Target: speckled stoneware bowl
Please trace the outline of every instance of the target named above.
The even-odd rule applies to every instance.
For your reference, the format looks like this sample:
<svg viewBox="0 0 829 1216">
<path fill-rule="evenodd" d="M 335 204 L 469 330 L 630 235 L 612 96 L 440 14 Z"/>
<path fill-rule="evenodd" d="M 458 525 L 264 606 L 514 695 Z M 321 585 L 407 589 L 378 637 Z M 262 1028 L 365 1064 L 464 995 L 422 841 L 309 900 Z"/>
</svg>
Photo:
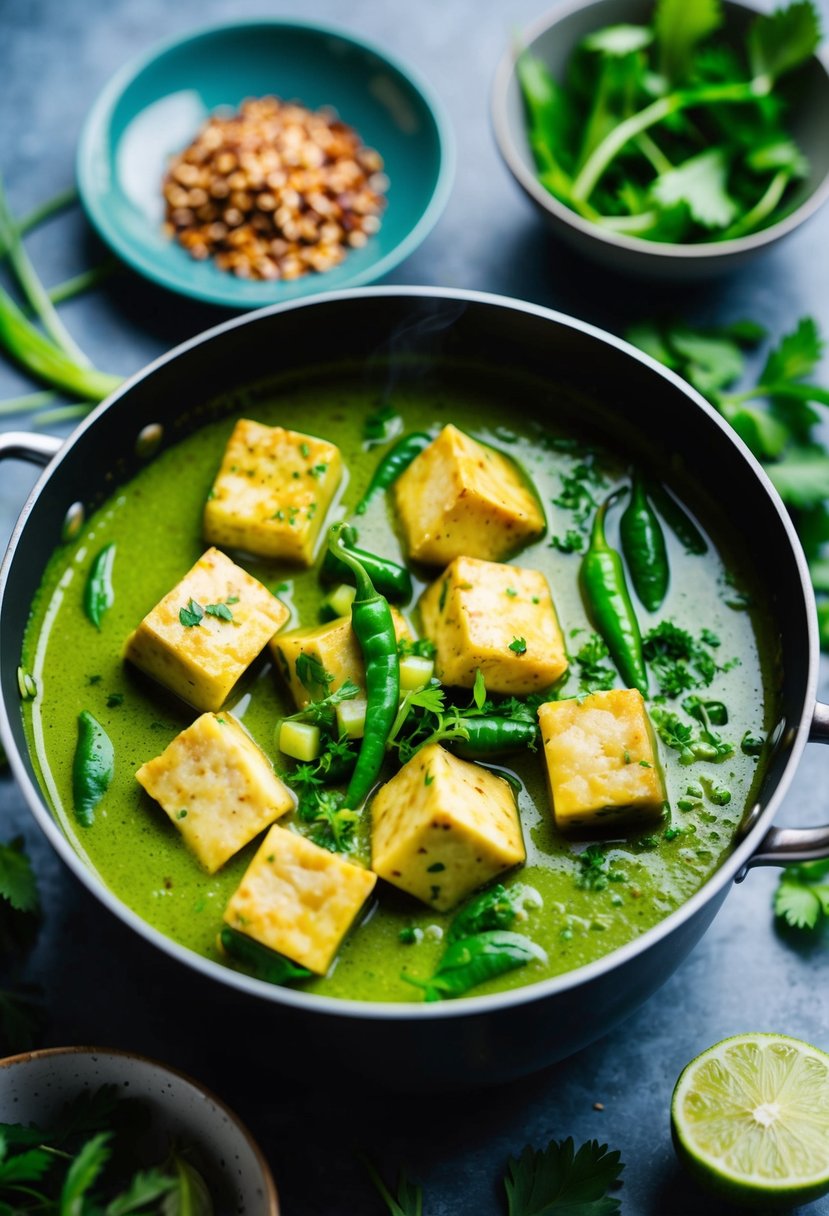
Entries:
<svg viewBox="0 0 829 1216">
<path fill-rule="evenodd" d="M 48 1123 L 72 1097 L 83 1091 L 94 1091 L 104 1085 L 116 1085 L 125 1097 L 145 1102 L 152 1115 L 151 1135 L 158 1138 L 161 1153 L 171 1140 L 193 1145 L 198 1154 L 199 1168 L 208 1183 L 218 1216 L 280 1216 L 277 1194 L 267 1162 L 251 1135 L 233 1112 L 197 1082 L 158 1062 L 127 1052 L 105 1049 L 75 1047 L 49 1049 L 0 1060 L 0 1122 Z"/>
<path fill-rule="evenodd" d="M 527 133 L 523 102 L 515 68 L 517 50 L 525 48 L 544 62 L 556 80 L 561 81 L 573 50 L 587 35 L 605 26 L 628 23 L 645 25 L 652 17 L 656 0 L 569 0 L 539 19 L 510 44 L 497 69 L 492 96 L 492 119 L 499 151 L 518 184 L 546 218 L 556 234 L 583 255 L 613 271 L 668 281 L 695 281 L 731 271 L 798 228 L 829 196 L 829 71 L 825 52 L 815 56 L 785 83 L 791 106 L 785 122 L 810 163 L 810 174 L 796 189 L 788 215 L 772 225 L 742 238 L 695 244 L 662 243 L 606 231 L 575 213 L 548 192 L 538 180 Z M 734 0 L 723 0 L 725 23 L 723 33 L 726 41 L 739 39 L 759 11 Z"/>
</svg>

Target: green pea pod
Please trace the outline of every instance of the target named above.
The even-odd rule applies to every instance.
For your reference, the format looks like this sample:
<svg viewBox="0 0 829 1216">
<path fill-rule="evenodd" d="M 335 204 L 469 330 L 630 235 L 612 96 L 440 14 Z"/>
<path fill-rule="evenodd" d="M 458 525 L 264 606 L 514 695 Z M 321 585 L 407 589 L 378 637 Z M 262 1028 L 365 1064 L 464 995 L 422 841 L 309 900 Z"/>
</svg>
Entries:
<svg viewBox="0 0 829 1216">
<path fill-rule="evenodd" d="M 650 480 L 647 485 L 647 493 L 664 521 L 680 542 L 687 553 L 700 556 L 708 551 L 707 541 L 691 517 L 671 494 L 658 481 Z"/>
<path fill-rule="evenodd" d="M 534 747 L 537 741 L 538 729 L 537 721 L 521 719 L 512 719 L 496 716 L 471 716 L 460 720 L 459 733 L 455 739 L 449 736 L 445 739 L 445 745 L 462 757 L 475 758 L 493 758 L 515 751 Z"/>
<path fill-rule="evenodd" d="M 648 677 L 643 655 L 642 640 L 637 618 L 630 599 L 620 555 L 608 545 L 603 525 L 608 507 L 619 495 L 620 491 L 614 491 L 596 512 L 589 546 L 582 560 L 580 571 L 581 589 L 588 615 L 594 627 L 603 639 L 627 687 L 637 688 L 645 697 L 648 693 Z"/>
<path fill-rule="evenodd" d="M 103 548 L 92 561 L 84 588 L 83 605 L 86 616 L 94 626 L 100 630 L 103 617 L 115 601 L 112 583 L 112 572 L 116 548 L 113 542 Z"/>
<path fill-rule="evenodd" d="M 432 437 L 424 432 L 414 432 L 401 438 L 381 459 L 364 494 L 355 507 L 355 513 L 359 515 L 364 514 L 369 504 L 379 492 L 387 490 L 408 467 L 414 460 L 432 441 Z"/>
<path fill-rule="evenodd" d="M 641 478 L 635 475 L 632 485 L 630 500 L 620 519 L 620 535 L 623 551 L 634 588 L 640 601 L 648 611 L 655 612 L 663 603 L 669 584 L 669 564 L 664 535 L 657 516 L 649 503 Z"/>
<path fill-rule="evenodd" d="M 387 599 L 376 591 L 365 565 L 343 544 L 344 525 L 340 523 L 331 528 L 329 536 L 329 550 L 348 566 L 356 586 L 357 594 L 352 604 L 352 627 L 363 656 L 365 669 L 366 705 L 365 729 L 358 756 L 346 793 L 345 806 L 353 810 L 359 809 L 377 779 L 385 757 L 386 744 L 398 712 L 400 684 L 398 646 L 393 620 Z"/>
<path fill-rule="evenodd" d="M 540 906 L 541 900 L 535 889 L 518 882 L 507 889 L 501 883 L 472 897 L 452 919 L 447 934 L 447 942 L 452 942 L 488 931 L 509 929 L 526 905 Z"/>
<path fill-rule="evenodd" d="M 349 540 L 346 551 L 362 565 L 369 577 L 376 591 L 390 601 L 397 603 L 405 603 L 411 599 L 413 592 L 411 577 L 407 568 L 392 561 L 356 547 Z M 322 563 L 320 574 L 324 581 L 346 583 L 356 585 L 353 569 L 343 558 L 338 556 L 329 549 L 326 553 Z"/>
<path fill-rule="evenodd" d="M 294 963 L 293 961 L 225 925 L 219 934 L 219 938 L 222 949 L 233 961 L 242 965 L 257 978 L 269 983 L 280 985 L 293 981 L 310 978 L 312 974 L 309 970 Z"/>
<path fill-rule="evenodd" d="M 471 989 L 491 979 L 535 961 L 547 963 L 546 953 L 526 936 L 505 930 L 492 930 L 455 941 L 449 944 L 434 975 L 429 980 L 421 981 L 404 974 L 401 978 L 424 991 L 426 1003 L 463 995 Z"/>
<path fill-rule="evenodd" d="M 82 711 L 78 718 L 78 735 L 73 764 L 73 798 L 76 817 L 83 827 L 91 826 L 94 820 L 94 811 L 111 784 L 114 768 L 114 750 L 111 741 L 103 728 L 88 711 Z"/>
</svg>

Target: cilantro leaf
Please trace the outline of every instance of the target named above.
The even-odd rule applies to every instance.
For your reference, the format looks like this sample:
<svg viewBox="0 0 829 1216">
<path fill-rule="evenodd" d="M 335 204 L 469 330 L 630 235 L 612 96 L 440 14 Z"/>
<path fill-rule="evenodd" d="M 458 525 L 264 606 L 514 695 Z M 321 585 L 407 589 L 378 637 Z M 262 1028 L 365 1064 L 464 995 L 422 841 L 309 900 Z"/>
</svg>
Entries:
<svg viewBox="0 0 829 1216">
<path fill-rule="evenodd" d="M 800 0 L 770 14 L 758 16 L 752 25 L 748 35 L 748 48 L 751 70 L 754 78 L 767 78 L 772 81 L 800 65 L 814 53 L 820 43 L 821 35 L 819 17 L 814 5 L 808 0 Z"/>
<path fill-rule="evenodd" d="M 172 1169 L 175 1185 L 165 1196 L 161 1208 L 162 1216 L 213 1216 L 214 1207 L 206 1182 L 192 1164 L 177 1153 L 172 1158 Z"/>
<path fill-rule="evenodd" d="M 382 1178 L 372 1164 L 364 1159 L 364 1163 L 374 1185 L 386 1205 L 390 1216 L 422 1216 L 423 1210 L 423 1194 L 421 1186 L 409 1180 L 402 1169 L 399 1174 L 397 1194 L 393 1195 L 388 1188 Z"/>
<path fill-rule="evenodd" d="M 793 380 L 798 380 L 812 373 L 822 357 L 824 343 L 819 333 L 816 322 L 810 317 L 802 317 L 793 332 L 784 336 L 776 347 L 770 352 L 760 377 L 760 383 L 771 391 L 777 386 Z"/>
<path fill-rule="evenodd" d="M 711 148 L 685 160 L 682 164 L 659 175 L 652 184 L 651 191 L 653 197 L 662 207 L 669 208 L 681 203 L 687 205 L 693 218 L 706 229 L 726 228 L 735 218 L 738 212 L 738 205 L 727 191 L 728 159 L 724 148 Z"/>
<path fill-rule="evenodd" d="M 0 844 L 0 899 L 7 901 L 10 906 L 18 912 L 33 913 L 38 910 L 39 904 L 36 880 L 28 857 L 25 852 L 22 838 L 18 837 L 9 844 Z"/>
<path fill-rule="evenodd" d="M 340 688 L 318 700 L 312 701 L 304 708 L 286 717 L 284 721 L 312 722 L 330 727 L 334 723 L 336 706 L 345 701 L 358 697 L 361 691 L 358 685 L 347 678 Z"/>
<path fill-rule="evenodd" d="M 204 610 L 205 614 L 227 621 L 233 621 L 233 614 L 230 608 L 225 602 L 219 602 L 206 605 Z"/>
<path fill-rule="evenodd" d="M 60 1211 L 67 1216 L 80 1216 L 84 1209 L 84 1198 L 98 1179 L 111 1155 L 109 1146 L 112 1136 L 110 1132 L 99 1132 L 86 1141 L 71 1162 L 65 1177 L 60 1198 Z"/>
<path fill-rule="evenodd" d="M 721 26 L 722 18 L 719 0 L 658 0 L 654 18 L 654 26 L 659 52 L 659 70 L 671 82 L 682 79 L 687 73 L 693 51 L 696 45 Z"/>
<path fill-rule="evenodd" d="M 744 370 L 744 361 L 739 342 L 730 336 L 693 330 L 684 326 L 678 326 L 668 330 L 666 337 L 670 349 L 683 360 L 683 366 L 677 368 L 702 394 L 709 395 L 715 390 L 728 386 L 740 378 Z"/>
<path fill-rule="evenodd" d="M 790 449 L 782 459 L 766 466 L 766 470 L 784 501 L 793 507 L 806 508 L 817 505 L 829 497 L 829 453 L 818 447 Z"/>
<path fill-rule="evenodd" d="M 618 1151 L 608 1151 L 608 1147 L 594 1140 L 586 1142 L 576 1152 L 572 1137 L 562 1141 L 551 1140 L 544 1150 L 525 1149 L 519 1158 L 509 1160 L 504 1181 L 507 1196 L 509 1216 L 613 1216 L 621 1210 L 620 1200 L 608 1196 L 607 1192 L 617 1181 L 624 1167 Z"/>
<path fill-rule="evenodd" d="M 157 1169 L 137 1172 L 126 1189 L 106 1206 L 105 1216 L 129 1216 L 143 1208 L 150 1202 L 167 1194 L 178 1185 L 177 1180 Z"/>
<path fill-rule="evenodd" d="M 186 606 L 179 609 L 179 620 L 183 627 L 199 627 L 204 615 L 204 609 L 198 602 L 191 598 Z"/>
<path fill-rule="evenodd" d="M 782 872 L 774 898 L 774 914 L 793 927 L 803 929 L 813 929 L 829 916 L 829 883 L 820 881 L 829 876 L 829 861 L 821 861 L 787 866 Z"/>
<path fill-rule="evenodd" d="M 594 633 L 587 642 L 578 650 L 576 657 L 580 676 L 579 691 L 583 693 L 612 689 L 616 682 L 616 670 L 609 662 L 609 650 L 601 637 Z"/>
<path fill-rule="evenodd" d="M 322 663 L 314 656 L 303 651 L 298 657 L 295 664 L 296 675 L 300 682 L 313 699 L 316 691 L 320 691 L 323 697 L 328 696 L 328 689 L 335 677 L 325 669 Z"/>
<path fill-rule="evenodd" d="M 0 1187 L 23 1182 L 35 1182 L 40 1180 L 52 1166 L 54 1159 L 49 1153 L 40 1149 L 31 1149 L 10 1157 L 4 1157 L 0 1162 Z"/>
</svg>

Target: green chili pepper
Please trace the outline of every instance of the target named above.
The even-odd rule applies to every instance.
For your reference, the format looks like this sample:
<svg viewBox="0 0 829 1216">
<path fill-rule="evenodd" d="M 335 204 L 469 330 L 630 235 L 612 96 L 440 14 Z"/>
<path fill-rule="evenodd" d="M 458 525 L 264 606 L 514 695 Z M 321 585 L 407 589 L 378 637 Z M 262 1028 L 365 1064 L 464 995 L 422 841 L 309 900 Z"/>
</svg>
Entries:
<svg viewBox="0 0 829 1216">
<path fill-rule="evenodd" d="M 648 679 L 643 654 L 640 630 L 627 587 L 620 555 L 608 545 L 605 535 L 604 522 L 608 507 L 619 495 L 620 491 L 614 491 L 596 512 L 589 546 L 582 560 L 580 574 L 582 593 L 591 622 L 603 639 L 626 685 L 638 689 L 644 695 L 648 695 Z"/>
<path fill-rule="evenodd" d="M 111 741 L 103 728 L 88 711 L 82 711 L 78 718 L 78 736 L 73 764 L 73 795 L 75 814 L 82 826 L 87 827 L 93 823 L 95 809 L 111 784 L 114 768 L 114 750 Z"/>
<path fill-rule="evenodd" d="M 250 938 L 228 927 L 223 927 L 219 935 L 220 943 L 223 950 L 233 961 L 241 964 L 251 972 L 256 978 L 272 984 L 281 985 L 291 981 L 310 978 L 312 974 L 309 970 L 296 964 L 284 956 L 264 946 Z"/>
<path fill-rule="evenodd" d="M 681 543 L 686 552 L 695 555 L 704 555 L 708 550 L 707 541 L 693 520 L 673 496 L 658 481 L 648 480 L 647 493 L 667 525 Z"/>
<path fill-rule="evenodd" d="M 448 733 L 442 741 L 452 750 L 463 756 L 474 758 L 490 756 L 494 757 L 514 751 L 534 747 L 538 732 L 537 722 L 527 719 L 512 719 L 496 716 L 470 716 L 461 719 L 457 724 L 459 734 L 455 737 Z"/>
<path fill-rule="evenodd" d="M 411 577 L 406 568 L 388 559 L 383 558 L 355 546 L 356 530 L 343 525 L 342 546 L 339 555 L 330 549 L 325 554 L 320 571 L 321 577 L 327 581 L 345 582 L 356 586 L 355 570 L 346 559 L 346 553 L 354 558 L 364 569 L 378 593 L 393 602 L 404 603 L 411 599 L 413 592 Z"/>
<path fill-rule="evenodd" d="M 382 767 L 388 737 L 397 714 L 399 701 L 399 658 L 394 623 L 387 599 L 376 591 L 365 567 L 344 545 L 342 536 L 344 525 L 340 523 L 330 528 L 329 550 L 349 567 L 356 583 L 357 594 L 351 608 L 353 629 L 362 653 L 365 667 L 366 707 L 365 729 L 356 764 L 346 792 L 345 806 L 357 810 L 366 798 Z"/>
<path fill-rule="evenodd" d="M 100 630 L 103 617 L 114 601 L 114 594 L 112 586 L 112 572 L 115 553 L 115 543 L 109 543 L 98 553 L 91 564 L 84 590 L 83 605 L 86 616 L 94 626 Z"/>
<path fill-rule="evenodd" d="M 355 507 L 355 513 L 359 515 L 364 514 L 369 504 L 379 492 L 387 490 L 408 467 L 413 461 L 432 441 L 432 437 L 424 432 L 415 432 L 401 438 L 381 459 L 364 494 Z"/>
<path fill-rule="evenodd" d="M 429 980 L 419 980 L 405 974 L 400 977 L 405 981 L 424 990 L 425 1002 L 434 1002 L 444 998 L 461 996 L 477 985 L 534 961 L 547 963 L 546 953 L 526 936 L 505 930 L 491 930 L 449 943 L 434 975 Z"/>
<path fill-rule="evenodd" d="M 487 931 L 508 929 L 523 912 L 526 905 L 537 907 L 541 906 L 541 898 L 535 889 L 518 882 L 507 888 L 501 883 L 472 897 L 452 919 L 447 934 L 447 942 L 459 940 Z"/>
<path fill-rule="evenodd" d="M 648 611 L 655 612 L 664 601 L 669 581 L 669 565 L 664 535 L 658 519 L 648 500 L 641 478 L 637 475 L 633 480 L 630 500 L 620 519 L 620 535 L 622 548 L 636 593 L 640 601 Z"/>
</svg>

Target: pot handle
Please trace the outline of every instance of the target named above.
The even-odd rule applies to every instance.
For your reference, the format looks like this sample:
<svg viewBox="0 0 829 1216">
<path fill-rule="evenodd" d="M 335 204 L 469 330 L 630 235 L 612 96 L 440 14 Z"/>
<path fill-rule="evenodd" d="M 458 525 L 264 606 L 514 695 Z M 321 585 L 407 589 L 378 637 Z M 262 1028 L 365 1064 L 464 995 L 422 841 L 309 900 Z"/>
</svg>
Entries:
<svg viewBox="0 0 829 1216">
<path fill-rule="evenodd" d="M 46 466 L 62 447 L 63 440 L 50 435 L 11 431 L 0 434 L 0 461 L 7 459 L 19 459 L 40 466 Z"/>
<path fill-rule="evenodd" d="M 829 825 L 813 828 L 770 828 L 761 842 L 757 850 L 747 862 L 746 869 L 761 865 L 785 865 L 790 863 L 825 859 L 829 857 Z M 817 702 L 815 707 L 809 733 L 809 740 L 822 743 L 829 743 L 829 704 Z"/>
</svg>

